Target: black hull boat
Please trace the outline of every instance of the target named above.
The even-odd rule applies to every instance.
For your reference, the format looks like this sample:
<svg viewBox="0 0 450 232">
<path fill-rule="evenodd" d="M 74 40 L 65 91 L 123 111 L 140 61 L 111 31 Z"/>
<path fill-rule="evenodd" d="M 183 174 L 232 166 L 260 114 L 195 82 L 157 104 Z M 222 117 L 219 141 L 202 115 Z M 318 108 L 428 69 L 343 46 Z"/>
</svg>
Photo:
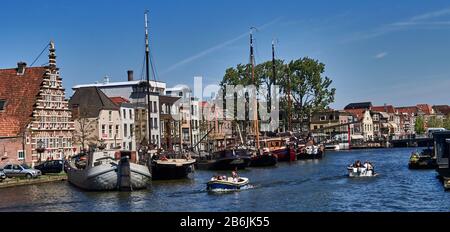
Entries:
<svg viewBox="0 0 450 232">
<path fill-rule="evenodd" d="M 246 150 L 242 149 L 229 149 L 220 151 L 213 153 L 212 157 L 204 159 L 197 160 L 197 168 L 204 170 L 232 170 L 239 169 L 239 170 L 247 168 L 251 164 L 251 159 Z"/>
<path fill-rule="evenodd" d="M 278 157 L 268 152 L 263 152 L 262 154 L 258 154 L 256 151 L 255 154 L 251 156 L 250 168 L 251 167 L 266 167 L 275 166 L 278 162 Z"/>
<path fill-rule="evenodd" d="M 187 178 L 189 174 L 193 171 L 193 167 L 197 160 L 191 159 L 171 159 L 167 160 L 161 160 L 153 161 L 151 166 L 152 174 L 152 180 L 168 180 L 183 179 Z"/>
</svg>

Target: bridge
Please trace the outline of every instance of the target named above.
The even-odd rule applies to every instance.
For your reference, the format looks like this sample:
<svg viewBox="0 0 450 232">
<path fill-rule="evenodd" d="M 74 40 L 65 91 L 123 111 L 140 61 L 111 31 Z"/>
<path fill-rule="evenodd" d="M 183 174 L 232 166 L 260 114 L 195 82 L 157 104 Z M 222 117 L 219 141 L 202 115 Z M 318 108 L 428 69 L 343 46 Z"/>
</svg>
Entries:
<svg viewBox="0 0 450 232">
<path fill-rule="evenodd" d="M 394 137 L 390 142 L 393 147 L 417 147 L 415 146 L 422 147 L 430 147 L 434 145 L 434 139 L 427 136 L 412 136 L 414 137 L 406 138 L 396 138 Z"/>
</svg>

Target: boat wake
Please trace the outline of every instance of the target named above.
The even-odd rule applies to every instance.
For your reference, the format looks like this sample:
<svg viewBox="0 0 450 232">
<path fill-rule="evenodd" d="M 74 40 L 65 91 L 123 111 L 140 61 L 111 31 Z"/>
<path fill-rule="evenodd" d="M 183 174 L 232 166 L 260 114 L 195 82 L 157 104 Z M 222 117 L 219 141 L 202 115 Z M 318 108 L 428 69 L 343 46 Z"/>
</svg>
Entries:
<svg viewBox="0 0 450 232">
<path fill-rule="evenodd" d="M 253 189 L 257 187 L 253 185 L 248 185 L 246 186 L 245 186 L 239 189 L 216 189 L 208 190 L 208 192 L 215 193 L 224 193 L 239 192 L 245 190 Z"/>
</svg>

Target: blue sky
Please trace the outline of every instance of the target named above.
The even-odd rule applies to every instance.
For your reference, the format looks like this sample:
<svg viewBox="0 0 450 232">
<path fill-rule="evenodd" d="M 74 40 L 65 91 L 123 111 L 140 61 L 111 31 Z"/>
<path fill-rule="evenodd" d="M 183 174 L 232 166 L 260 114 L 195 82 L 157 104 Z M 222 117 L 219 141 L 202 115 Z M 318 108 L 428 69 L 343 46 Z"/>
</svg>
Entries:
<svg viewBox="0 0 450 232">
<path fill-rule="evenodd" d="M 306 56 L 317 59 L 326 64 L 326 75 L 333 79 L 337 94 L 333 107 L 340 108 L 350 102 L 371 100 L 374 104 L 414 105 L 418 103 L 450 104 L 450 1 L 388 0 L 366 1 L 354 0 L 326 1 L 272 0 L 177 0 L 157 1 L 127 0 L 79 1 L 35 0 L 19 1 L 5 0 L 0 9 L 0 68 L 14 67 L 19 59 L 31 64 L 51 38 L 55 40 L 59 65 L 69 96 L 72 85 L 99 82 L 106 74 L 115 81 L 126 80 L 126 70 L 131 69 L 135 70 L 135 78 L 140 78 L 144 56 L 143 13 L 146 8 L 150 10 L 151 47 L 159 80 L 167 82 L 169 86 L 180 84 L 193 85 L 193 76 L 203 76 L 205 85 L 220 82 L 226 68 L 248 61 L 248 32 L 251 25 L 260 28 L 256 35 L 256 62 L 269 61 L 271 41 L 277 39 L 277 58 L 289 60 Z M 40 65 L 46 62 L 45 55 L 36 64 Z"/>
</svg>

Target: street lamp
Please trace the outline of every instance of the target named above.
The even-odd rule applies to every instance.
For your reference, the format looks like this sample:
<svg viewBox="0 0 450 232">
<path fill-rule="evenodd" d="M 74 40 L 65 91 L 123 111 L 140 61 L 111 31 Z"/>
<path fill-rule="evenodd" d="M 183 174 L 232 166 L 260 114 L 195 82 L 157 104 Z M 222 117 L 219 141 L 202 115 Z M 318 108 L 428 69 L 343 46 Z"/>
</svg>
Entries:
<svg viewBox="0 0 450 232">
<path fill-rule="evenodd" d="M 38 162 L 41 163 L 42 161 L 42 153 L 44 153 L 46 149 L 45 150 L 44 144 L 42 140 L 40 140 L 37 142 L 37 146 L 36 151 L 37 151 L 39 155 L 39 159 Z"/>
</svg>

